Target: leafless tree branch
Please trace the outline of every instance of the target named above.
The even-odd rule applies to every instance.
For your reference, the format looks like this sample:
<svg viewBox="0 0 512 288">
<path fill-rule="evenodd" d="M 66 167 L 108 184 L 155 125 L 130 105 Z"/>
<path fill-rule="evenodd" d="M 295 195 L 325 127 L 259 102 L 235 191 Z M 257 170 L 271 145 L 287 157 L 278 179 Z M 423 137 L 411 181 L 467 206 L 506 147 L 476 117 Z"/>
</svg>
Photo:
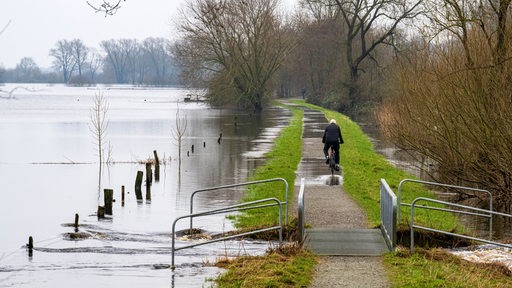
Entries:
<svg viewBox="0 0 512 288">
<path fill-rule="evenodd" d="M 117 2 L 114 1 L 113 4 L 112 2 L 103 0 L 101 5 L 96 5 L 92 4 L 88 1 L 85 2 L 91 7 L 91 8 L 97 12 L 101 12 L 105 13 L 105 17 L 114 15 L 121 7 L 121 2 L 125 2 L 127 0 L 117 0 Z"/>
</svg>

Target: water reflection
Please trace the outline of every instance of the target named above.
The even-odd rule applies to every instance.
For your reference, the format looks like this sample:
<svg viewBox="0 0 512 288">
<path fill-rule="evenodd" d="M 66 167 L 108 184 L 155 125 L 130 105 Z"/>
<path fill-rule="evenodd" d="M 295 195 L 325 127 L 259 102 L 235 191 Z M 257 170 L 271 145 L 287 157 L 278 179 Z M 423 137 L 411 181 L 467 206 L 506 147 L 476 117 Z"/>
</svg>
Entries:
<svg viewBox="0 0 512 288">
<path fill-rule="evenodd" d="M 18 91 L 15 99 L 0 99 L 0 173 L 4 181 L 0 214 L 0 285 L 9 287 L 47 287 L 135 286 L 142 285 L 188 287 L 201 287 L 206 279 L 220 271 L 216 268 L 203 266 L 204 262 L 214 262 L 216 257 L 246 253 L 262 253 L 269 243 L 228 241 L 177 252 L 176 263 L 184 269 L 177 269 L 172 276 L 169 269 L 160 269 L 170 262 L 170 234 L 172 219 L 188 213 L 190 193 L 202 188 L 243 182 L 261 162 L 261 157 L 282 126 L 286 126 L 290 116 L 288 111 L 275 107 L 258 116 L 231 110 L 209 108 L 203 103 L 180 103 L 180 109 L 187 116 L 188 126 L 184 139 L 181 169 L 179 169 L 177 146 L 172 142 L 171 129 L 175 122 L 176 103 L 190 92 L 182 89 L 144 89 L 121 87 L 104 87 L 104 93 L 110 104 L 108 138 L 113 148 L 113 165 L 105 166 L 102 172 L 101 190 L 106 188 L 114 190 L 113 216 L 99 222 L 95 215 L 98 204 L 98 165 L 88 125 L 89 113 L 97 89 L 39 85 L 32 91 Z M 137 171 L 146 171 L 143 162 L 154 157 L 153 151 L 157 151 L 161 161 L 160 180 L 151 185 L 151 200 L 136 201 L 134 188 Z M 241 196 L 240 192 L 198 196 L 194 209 L 200 211 L 236 203 Z M 231 223 L 223 215 L 196 222 L 198 226 L 213 233 L 232 229 Z M 77 241 L 65 238 L 74 228 L 62 224 L 72 223 L 75 213 L 80 215 L 80 231 L 91 234 L 90 238 Z M 30 235 L 34 236 L 34 256 L 29 260 L 23 247 Z M 126 189 L 125 206 L 121 205 L 121 186 Z M 223 141 L 217 141 L 221 132 Z"/>
</svg>

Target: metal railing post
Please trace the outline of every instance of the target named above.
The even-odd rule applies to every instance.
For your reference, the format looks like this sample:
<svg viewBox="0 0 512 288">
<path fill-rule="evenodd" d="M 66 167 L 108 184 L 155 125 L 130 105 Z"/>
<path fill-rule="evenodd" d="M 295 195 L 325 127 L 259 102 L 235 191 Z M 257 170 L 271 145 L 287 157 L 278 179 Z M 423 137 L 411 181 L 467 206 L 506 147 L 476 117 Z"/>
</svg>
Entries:
<svg viewBox="0 0 512 288">
<path fill-rule="evenodd" d="M 301 178 L 301 182 L 300 189 L 298 196 L 298 233 L 299 233 L 298 237 L 300 242 L 304 241 L 305 233 L 304 229 L 305 225 L 305 221 L 304 202 L 304 198 L 305 186 L 304 181 L 305 183 L 305 178 Z"/>
<path fill-rule="evenodd" d="M 385 180 L 381 178 L 380 193 L 380 210 L 381 226 L 381 230 L 388 246 L 389 250 L 393 250 L 396 245 L 396 238 L 397 200 L 396 196 L 391 189 Z"/>
</svg>

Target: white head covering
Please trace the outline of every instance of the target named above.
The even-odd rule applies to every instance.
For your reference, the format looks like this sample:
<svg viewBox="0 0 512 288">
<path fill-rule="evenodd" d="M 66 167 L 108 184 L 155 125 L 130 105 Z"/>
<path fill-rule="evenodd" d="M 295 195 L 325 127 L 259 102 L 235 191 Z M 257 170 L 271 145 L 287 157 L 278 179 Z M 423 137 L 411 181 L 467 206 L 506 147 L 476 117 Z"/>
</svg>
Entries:
<svg viewBox="0 0 512 288">
<path fill-rule="evenodd" d="M 335 119 L 331 119 L 330 122 L 331 123 L 332 123 L 336 124 L 336 120 Z"/>
</svg>

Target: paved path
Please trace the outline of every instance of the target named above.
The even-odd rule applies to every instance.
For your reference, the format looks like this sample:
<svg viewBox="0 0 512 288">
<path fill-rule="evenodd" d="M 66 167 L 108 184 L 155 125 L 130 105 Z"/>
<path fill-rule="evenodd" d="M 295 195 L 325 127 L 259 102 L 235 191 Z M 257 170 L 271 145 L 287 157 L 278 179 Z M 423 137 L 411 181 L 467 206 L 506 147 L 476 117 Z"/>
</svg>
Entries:
<svg viewBox="0 0 512 288">
<path fill-rule="evenodd" d="M 322 113 L 314 110 L 305 109 L 304 118 L 302 159 L 297 172 L 294 195 L 298 195 L 300 187 L 300 179 L 305 178 L 306 192 L 304 196 L 305 205 L 305 222 L 312 227 L 326 229 L 330 228 L 337 229 L 341 228 L 360 229 L 368 228 L 366 215 L 343 190 L 343 178 L 339 175 L 335 181 L 337 185 L 331 185 L 331 177 L 327 165 L 323 164 L 323 157 L 321 137 L 328 122 Z M 390 287 L 382 262 L 381 257 L 340 256 L 321 256 L 320 261 L 315 270 L 315 276 L 311 288 L 342 287 Z M 297 196 L 291 204 L 290 211 L 297 211 Z M 344 165 L 342 159 L 340 165 Z"/>
</svg>

